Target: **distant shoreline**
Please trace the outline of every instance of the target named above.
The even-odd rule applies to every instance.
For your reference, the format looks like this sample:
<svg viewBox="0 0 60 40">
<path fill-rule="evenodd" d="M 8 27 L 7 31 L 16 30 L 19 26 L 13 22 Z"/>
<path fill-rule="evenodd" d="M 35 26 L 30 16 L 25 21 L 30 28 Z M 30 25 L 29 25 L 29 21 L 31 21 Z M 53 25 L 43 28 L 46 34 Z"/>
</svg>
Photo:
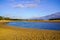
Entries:
<svg viewBox="0 0 60 40">
<path fill-rule="evenodd" d="M 59 22 L 60 24 L 60 20 L 33 20 L 21 21 L 16 21 L 12 20 L 14 21 L 10 20 L 0 20 L 0 22 Z"/>
<path fill-rule="evenodd" d="M 22 21 L 23 22 L 60 22 L 60 20 L 28 20 L 26 21 Z M 21 22 L 21 21 L 17 21 L 17 22 Z"/>
</svg>

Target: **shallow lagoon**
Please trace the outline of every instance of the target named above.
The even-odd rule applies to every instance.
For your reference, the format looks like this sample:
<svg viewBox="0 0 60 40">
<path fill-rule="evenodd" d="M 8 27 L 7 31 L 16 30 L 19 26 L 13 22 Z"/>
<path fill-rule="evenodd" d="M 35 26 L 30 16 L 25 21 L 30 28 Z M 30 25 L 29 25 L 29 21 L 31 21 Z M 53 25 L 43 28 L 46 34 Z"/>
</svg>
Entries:
<svg viewBox="0 0 60 40">
<path fill-rule="evenodd" d="M 8 24 L 8 25 L 13 26 L 24 28 L 31 28 L 38 29 L 51 30 L 60 30 L 60 23 L 52 22 L 11 22 L 9 23 Z"/>
</svg>

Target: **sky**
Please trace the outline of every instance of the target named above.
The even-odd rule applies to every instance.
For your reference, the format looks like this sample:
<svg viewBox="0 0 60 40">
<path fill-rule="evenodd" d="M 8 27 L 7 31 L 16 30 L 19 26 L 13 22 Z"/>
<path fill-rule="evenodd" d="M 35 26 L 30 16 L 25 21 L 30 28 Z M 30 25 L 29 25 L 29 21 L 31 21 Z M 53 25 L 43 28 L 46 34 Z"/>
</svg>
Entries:
<svg viewBox="0 0 60 40">
<path fill-rule="evenodd" d="M 58 12 L 60 12 L 60 0 L 0 0 L 0 16 L 8 17 L 12 18 L 16 18 L 27 19 L 31 18 L 40 17 L 52 14 Z"/>
</svg>

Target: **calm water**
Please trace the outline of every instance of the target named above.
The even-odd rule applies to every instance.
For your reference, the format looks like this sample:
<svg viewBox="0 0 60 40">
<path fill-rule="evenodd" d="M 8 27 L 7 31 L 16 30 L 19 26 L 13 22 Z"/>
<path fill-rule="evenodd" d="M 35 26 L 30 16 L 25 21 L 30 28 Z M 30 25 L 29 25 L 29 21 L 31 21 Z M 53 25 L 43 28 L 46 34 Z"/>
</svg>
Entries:
<svg viewBox="0 0 60 40">
<path fill-rule="evenodd" d="M 56 23 L 44 22 L 9 22 L 11 23 L 7 23 L 9 24 L 7 25 L 14 26 L 25 28 L 33 28 L 38 29 L 42 29 L 55 30 L 60 30 L 60 23 Z"/>
</svg>

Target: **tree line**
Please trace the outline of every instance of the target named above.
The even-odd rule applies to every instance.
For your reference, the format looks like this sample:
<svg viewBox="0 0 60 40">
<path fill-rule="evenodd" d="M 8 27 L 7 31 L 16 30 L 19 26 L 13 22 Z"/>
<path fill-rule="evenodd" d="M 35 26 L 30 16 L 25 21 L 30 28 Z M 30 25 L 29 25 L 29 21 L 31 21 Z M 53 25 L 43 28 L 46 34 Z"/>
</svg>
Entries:
<svg viewBox="0 0 60 40">
<path fill-rule="evenodd" d="M 0 16 L 0 20 L 15 20 L 20 21 L 29 20 L 27 19 L 13 19 L 8 17 L 4 17 Z M 60 20 L 60 18 L 50 18 L 52 19 L 47 19 L 50 20 Z"/>
<path fill-rule="evenodd" d="M 0 20 L 9 20 L 11 18 L 8 17 L 4 17 L 0 16 Z"/>
<path fill-rule="evenodd" d="M 15 19 L 7 17 L 0 16 L 0 20 L 10 20 L 19 21 L 23 21 L 25 19 Z"/>
<path fill-rule="evenodd" d="M 50 18 L 52 19 L 48 19 L 51 20 L 60 20 L 60 18 Z"/>
</svg>

